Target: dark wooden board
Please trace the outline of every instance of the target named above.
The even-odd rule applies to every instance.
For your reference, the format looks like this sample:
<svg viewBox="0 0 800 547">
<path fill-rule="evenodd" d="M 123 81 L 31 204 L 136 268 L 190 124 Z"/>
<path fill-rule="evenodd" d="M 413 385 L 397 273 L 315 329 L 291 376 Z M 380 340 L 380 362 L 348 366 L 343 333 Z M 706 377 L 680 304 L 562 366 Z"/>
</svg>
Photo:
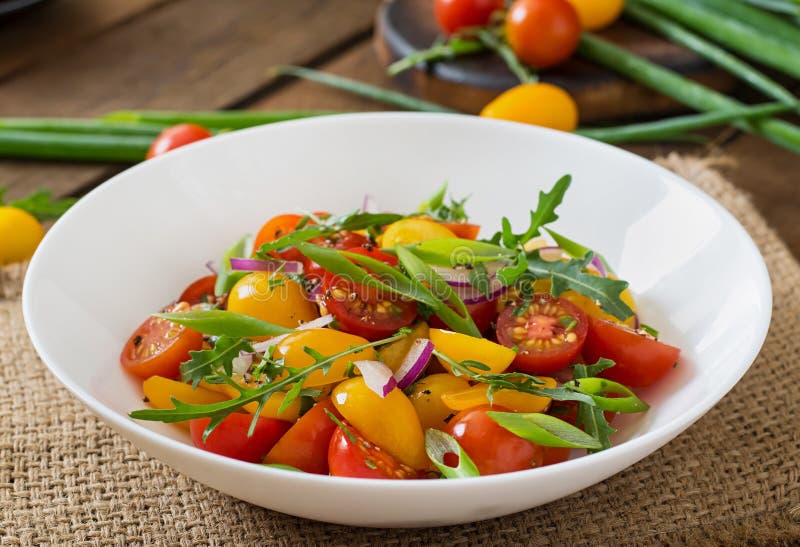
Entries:
<svg viewBox="0 0 800 547">
<path fill-rule="evenodd" d="M 624 79 L 605 69 L 597 67 L 580 59 L 574 58 L 564 64 L 542 72 L 542 79 L 565 88 L 577 99 L 583 122 L 642 115 L 655 115 L 681 110 L 680 106 L 670 99 Z M 409 71 L 398 78 L 398 82 L 412 92 L 433 101 L 469 112 L 475 112 L 502 91 L 516 85 L 518 81 L 497 56 L 488 53 L 462 57 L 455 61 L 434 63 L 425 70 Z M 391 0 L 383 5 L 377 16 L 376 45 L 383 61 L 387 64 L 414 51 L 429 47 L 439 33 L 432 11 L 432 0 Z M 735 84 L 734 79 L 691 52 L 623 21 L 600 33 L 604 37 L 657 63 L 722 91 L 729 91 Z"/>
</svg>

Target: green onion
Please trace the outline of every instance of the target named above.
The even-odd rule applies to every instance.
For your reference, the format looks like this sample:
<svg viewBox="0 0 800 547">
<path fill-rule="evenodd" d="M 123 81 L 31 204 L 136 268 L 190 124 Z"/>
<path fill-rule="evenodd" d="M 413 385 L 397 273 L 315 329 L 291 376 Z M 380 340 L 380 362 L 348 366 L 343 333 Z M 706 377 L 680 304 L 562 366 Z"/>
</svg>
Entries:
<svg viewBox="0 0 800 547">
<path fill-rule="evenodd" d="M 450 479 L 475 477 L 479 476 L 479 472 L 473 461 L 453 437 L 446 433 L 435 429 L 427 429 L 425 433 L 425 449 L 428 456 L 445 478 Z M 450 453 L 458 456 L 458 465 L 455 467 L 451 467 L 444 462 L 444 455 Z"/>
<path fill-rule="evenodd" d="M 272 336 L 291 333 L 295 330 L 267 322 L 247 315 L 225 310 L 193 310 L 191 311 L 153 314 L 153 317 L 161 318 L 186 327 L 207 335 L 235 337 L 253 337 Z"/>
<path fill-rule="evenodd" d="M 669 0 L 636 0 L 638 2 L 654 8 L 678 22 L 713 39 L 717 42 L 742 55 L 800 79 L 800 40 L 789 41 L 766 29 L 760 29 L 750 25 L 750 21 L 735 19 L 729 16 L 729 8 L 735 6 L 743 7 L 749 10 L 753 9 L 728 0 L 724 0 L 725 8 L 718 11 L 692 2 Z"/>
<path fill-rule="evenodd" d="M 498 54 L 506 64 L 511 72 L 519 79 L 521 83 L 534 83 L 538 81 L 538 76 L 521 62 L 505 41 L 498 39 L 496 35 L 488 30 L 482 29 L 477 32 L 477 36 L 481 43 Z"/>
<path fill-rule="evenodd" d="M 144 160 L 147 151 L 153 139 L 147 136 L 133 135 L 92 135 L 72 133 L 0 130 L 0 157 L 85 161 L 132 163 Z"/>
<path fill-rule="evenodd" d="M 640 329 L 644 330 L 647 334 L 657 339 L 659 335 L 659 331 L 654 328 L 651 326 L 642 323 L 641 325 L 640 323 Z"/>
<path fill-rule="evenodd" d="M 672 71 L 662 67 L 590 33 L 584 33 L 578 48 L 579 54 L 587 59 L 601 64 L 697 110 L 704 111 L 727 110 L 744 107 L 744 105 L 717 92 L 707 88 Z M 739 128 L 753 132 L 775 143 L 800 154 L 800 127 L 776 119 L 765 119 L 751 122 L 740 121 L 735 124 Z"/>
<path fill-rule="evenodd" d="M 275 69 L 276 74 L 280 75 L 298 77 L 326 85 L 368 98 L 401 107 L 405 109 L 419 111 L 453 113 L 457 111 L 401 93 L 382 88 L 351 79 L 307 68 L 294 66 L 280 66 Z"/>
<path fill-rule="evenodd" d="M 158 124 L 167 126 L 182 123 L 194 123 L 210 129 L 238 129 L 291 120 L 328 115 L 337 114 L 342 112 L 326 110 L 268 111 L 225 110 L 219 111 L 192 111 L 122 110 L 112 112 L 103 116 L 104 120 L 109 121 L 126 122 L 140 124 Z"/>
<path fill-rule="evenodd" d="M 0 118 L 0 130 L 29 131 L 85 134 L 96 135 L 144 135 L 154 138 L 167 126 L 163 124 L 137 123 L 125 121 L 120 121 L 89 119 L 52 118 Z"/>
<path fill-rule="evenodd" d="M 484 51 L 485 47 L 480 42 L 453 37 L 446 43 L 437 43 L 428 49 L 416 51 L 390 65 L 387 70 L 388 75 L 395 76 L 420 64 L 454 58 L 460 56 L 472 54 Z"/>
<path fill-rule="evenodd" d="M 665 137 L 669 137 L 677 133 L 714 126 L 745 119 L 764 117 L 792 110 L 793 106 L 780 103 L 768 103 L 761 105 L 742 107 L 676 117 L 650 122 L 639 123 L 621 126 L 601 128 L 578 128 L 576 133 L 590 138 L 608 143 L 634 142 L 646 139 L 650 140 Z"/>
<path fill-rule="evenodd" d="M 640 23 L 660 33 L 674 42 L 684 46 L 733 74 L 768 96 L 787 104 L 796 105 L 798 100 L 791 92 L 781 85 L 720 47 L 691 32 L 655 11 L 634 2 L 628 2 L 625 7 L 625 14 Z"/>
<path fill-rule="evenodd" d="M 782 18 L 735 0 L 689 0 L 695 4 L 700 4 L 712 9 L 724 17 L 735 20 L 761 31 L 764 35 L 785 41 L 791 44 L 800 44 L 800 29 L 786 18 Z M 800 4 L 794 1 L 794 5 L 800 9 Z M 785 4 L 791 4 L 791 2 L 781 2 Z"/>
<path fill-rule="evenodd" d="M 565 421 L 542 413 L 519 413 L 487 411 L 486 415 L 502 427 L 517 436 L 541 446 L 579 448 L 597 450 L 602 448 L 602 444 L 595 438 Z"/>
<path fill-rule="evenodd" d="M 800 17 L 800 3 L 789 0 L 739 0 L 739 1 L 768 10 L 784 14 L 792 15 L 796 17 Z"/>
</svg>

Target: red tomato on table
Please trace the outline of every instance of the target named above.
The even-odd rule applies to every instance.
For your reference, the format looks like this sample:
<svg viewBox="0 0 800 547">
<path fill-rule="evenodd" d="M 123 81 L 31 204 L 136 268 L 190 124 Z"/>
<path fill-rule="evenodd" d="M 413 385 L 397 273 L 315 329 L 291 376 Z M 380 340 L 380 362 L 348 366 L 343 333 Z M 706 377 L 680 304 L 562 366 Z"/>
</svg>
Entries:
<svg viewBox="0 0 800 547">
<path fill-rule="evenodd" d="M 524 63 L 536 68 L 544 68 L 558 64 L 569 58 L 578 46 L 582 29 L 577 12 L 567 0 L 514 0 L 507 13 L 505 28 L 508 41 L 516 56 Z"/>
<path fill-rule="evenodd" d="M 248 462 L 261 462 L 263 458 L 280 438 L 290 428 L 291 423 L 286 421 L 272 418 L 259 417 L 252 436 L 246 436 L 254 415 L 241 413 L 233 413 L 226 417 L 212 432 L 204 442 L 201 436 L 212 419 L 204 418 L 190 420 L 189 426 L 192 439 L 196 447 L 221 455 Z"/>
<path fill-rule="evenodd" d="M 211 132 L 203 127 L 195 124 L 183 123 L 164 129 L 152 143 L 146 155 L 146 159 L 150 159 L 190 143 L 205 139 L 214 136 Z"/>
<path fill-rule="evenodd" d="M 489 20 L 492 13 L 503 8 L 504 0 L 434 0 L 434 14 L 439 25 L 446 33 L 451 34 L 468 27 L 484 26 Z"/>
<path fill-rule="evenodd" d="M 203 339 L 202 334 L 164 319 L 154 317 L 150 317 L 136 329 L 124 346 L 120 358 L 121 364 L 128 372 L 145 379 L 155 375 L 170 378 L 178 378 L 180 364 L 190 359 L 189 351 L 201 350 Z M 165 308 L 165 312 L 189 311 L 189 305 L 184 301 Z"/>
</svg>

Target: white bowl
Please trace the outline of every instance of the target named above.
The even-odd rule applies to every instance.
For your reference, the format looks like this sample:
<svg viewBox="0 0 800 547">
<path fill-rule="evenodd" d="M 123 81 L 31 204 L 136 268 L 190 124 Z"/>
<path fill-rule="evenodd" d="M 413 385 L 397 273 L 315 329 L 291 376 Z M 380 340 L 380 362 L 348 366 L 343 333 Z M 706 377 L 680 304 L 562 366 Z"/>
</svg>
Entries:
<svg viewBox="0 0 800 547">
<path fill-rule="evenodd" d="M 384 113 L 328 117 L 278 124 L 232 133 L 193 145 L 129 169 L 88 194 L 51 229 L 30 264 L 22 298 L 26 323 L 36 349 L 59 380 L 119 433 L 152 456 L 211 487 L 263 507 L 318 520 L 361 526 L 434 526 L 488 519 L 544 504 L 597 483 L 650 454 L 691 425 L 729 391 L 751 365 L 765 338 L 771 313 L 771 288 L 765 265 L 755 245 L 735 219 L 708 196 L 670 172 L 632 154 L 570 134 L 467 116 Z M 124 374 L 118 363 L 119 350 L 133 329 L 148 315 L 173 299 L 184 285 L 203 274 L 205 261 L 217 258 L 233 240 L 256 229 L 272 214 L 299 209 L 348 212 L 359 207 L 366 192 L 389 210 L 409 211 L 447 179 L 455 196 L 471 195 L 467 209 L 490 235 L 505 214 L 521 228 L 539 193 L 567 172 L 575 180 L 559 213 L 558 230 L 604 253 L 623 279 L 630 281 L 645 322 L 659 327 L 663 340 L 682 347 L 681 365 L 660 384 L 640 394 L 653 406 L 641 419 L 629 420 L 613 449 L 552 466 L 509 474 L 461 480 L 393 481 L 338 478 L 290 472 L 227 459 L 193 447 L 184 432 L 173 426 L 130 420 L 128 412 L 143 406 L 139 382 Z"/>
</svg>

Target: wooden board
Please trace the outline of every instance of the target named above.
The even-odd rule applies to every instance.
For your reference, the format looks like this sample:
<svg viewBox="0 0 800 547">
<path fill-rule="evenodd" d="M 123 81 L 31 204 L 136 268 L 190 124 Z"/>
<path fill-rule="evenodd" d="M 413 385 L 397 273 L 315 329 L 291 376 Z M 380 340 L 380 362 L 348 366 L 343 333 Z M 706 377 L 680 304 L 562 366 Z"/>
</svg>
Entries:
<svg viewBox="0 0 800 547">
<path fill-rule="evenodd" d="M 564 64 L 542 72 L 542 79 L 565 88 L 576 98 L 583 122 L 644 115 L 652 116 L 682 110 L 681 106 L 670 99 L 624 79 L 605 69 L 594 66 L 580 59 L 574 58 Z M 409 91 L 432 101 L 468 112 L 477 112 L 490 100 L 502 91 L 515 85 L 519 82 L 496 55 L 488 53 L 462 57 L 455 61 L 434 63 L 425 70 L 410 70 L 396 79 Z M 387 64 L 416 50 L 428 48 L 440 32 L 433 17 L 431 0 L 391 0 L 383 5 L 377 16 L 376 45 L 383 62 Z M 710 65 L 692 52 L 657 37 L 622 20 L 601 34 L 604 38 L 713 88 L 727 92 L 736 84 L 732 77 Z"/>
</svg>

